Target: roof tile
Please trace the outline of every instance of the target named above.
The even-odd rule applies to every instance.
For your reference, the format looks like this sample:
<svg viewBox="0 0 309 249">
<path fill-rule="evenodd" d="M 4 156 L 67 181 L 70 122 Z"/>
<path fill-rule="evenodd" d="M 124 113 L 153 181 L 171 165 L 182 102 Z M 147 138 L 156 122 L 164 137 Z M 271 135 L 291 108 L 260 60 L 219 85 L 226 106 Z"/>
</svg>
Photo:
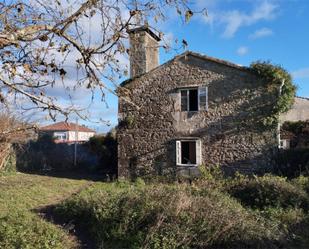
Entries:
<svg viewBox="0 0 309 249">
<path fill-rule="evenodd" d="M 45 126 L 40 128 L 41 131 L 76 131 L 76 130 L 84 132 L 95 132 L 94 130 L 90 129 L 87 127 L 73 123 L 65 122 L 59 122 L 57 123 Z"/>
</svg>

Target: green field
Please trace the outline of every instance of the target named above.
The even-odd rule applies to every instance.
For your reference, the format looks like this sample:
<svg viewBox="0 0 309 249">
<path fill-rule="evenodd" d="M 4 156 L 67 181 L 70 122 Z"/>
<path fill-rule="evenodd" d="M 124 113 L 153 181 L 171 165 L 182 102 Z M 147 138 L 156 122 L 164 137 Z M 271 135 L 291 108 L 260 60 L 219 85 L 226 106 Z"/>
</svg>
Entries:
<svg viewBox="0 0 309 249">
<path fill-rule="evenodd" d="M 29 248 L 73 248 L 77 246 L 78 242 L 75 237 L 70 235 L 62 228 L 42 218 L 40 211 L 50 205 L 54 205 L 58 203 L 91 184 L 91 181 L 79 180 L 71 180 L 71 179 L 16 173 L 17 174 L 0 177 L 0 248 L 19 248 L 24 249 Z"/>
</svg>

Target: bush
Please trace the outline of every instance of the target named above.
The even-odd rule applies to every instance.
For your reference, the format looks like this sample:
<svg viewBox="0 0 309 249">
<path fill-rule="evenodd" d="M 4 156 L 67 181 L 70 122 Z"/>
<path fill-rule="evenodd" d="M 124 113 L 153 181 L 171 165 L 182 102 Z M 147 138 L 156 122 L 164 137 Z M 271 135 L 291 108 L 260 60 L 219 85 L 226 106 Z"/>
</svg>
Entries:
<svg viewBox="0 0 309 249">
<path fill-rule="evenodd" d="M 142 184 L 134 185 L 124 182 L 107 185 L 101 184 L 91 188 L 67 200 L 56 208 L 56 213 L 68 222 L 73 221 L 82 226 L 83 231 L 88 231 L 91 237 L 95 239 L 98 248 L 203 248 L 236 246 L 240 244 L 247 248 L 272 248 L 275 242 L 280 241 L 281 233 L 277 228 L 277 224 L 271 224 L 260 216 L 244 209 L 238 202 L 232 199 L 226 194 L 213 190 L 185 185 L 146 185 Z"/>
<path fill-rule="evenodd" d="M 7 248 L 5 249 L 14 248 L 29 248 L 60 249 L 65 248 L 69 245 L 63 245 L 63 235 L 56 227 L 51 224 L 46 222 L 42 222 L 37 216 L 24 212 L 20 211 L 16 212 L 12 210 L 9 215 L 0 217 L 0 248 Z"/>
<path fill-rule="evenodd" d="M 56 171 L 67 171 L 72 169 L 77 170 L 85 170 L 92 171 L 97 164 L 97 156 L 89 150 L 87 146 L 83 144 L 77 144 L 77 165 L 74 165 L 74 150 L 75 144 L 70 144 L 60 143 L 58 144 L 54 143 L 54 139 L 50 135 L 46 134 L 39 137 L 37 141 L 30 141 L 17 149 L 17 168 L 22 171 L 31 172 L 51 170 Z"/>
<path fill-rule="evenodd" d="M 256 177 L 251 180 L 247 178 L 244 178 L 238 181 L 236 180 L 232 185 L 228 187 L 228 191 L 232 196 L 241 201 L 243 205 L 253 208 L 264 209 L 270 207 L 295 208 L 301 208 L 308 211 L 309 205 L 309 200 L 307 195 L 305 191 L 290 183 L 284 178 L 280 177 L 266 175 L 262 177 Z"/>
<path fill-rule="evenodd" d="M 292 183 L 298 187 L 302 188 L 305 191 L 309 194 L 309 177 L 301 176 L 298 177 L 293 179 L 292 182 Z"/>
<path fill-rule="evenodd" d="M 114 177 L 117 173 L 117 146 L 116 135 L 115 131 L 111 131 L 105 135 L 92 137 L 86 145 L 99 159 L 99 163 L 97 168 L 98 170 L 110 175 L 114 175 Z"/>
<path fill-rule="evenodd" d="M 309 149 L 307 148 L 295 148 L 297 149 L 292 149 L 280 151 L 277 156 L 276 159 L 276 166 L 274 169 L 274 173 L 284 176 L 289 177 L 296 177 L 303 174 L 309 176 Z"/>
</svg>

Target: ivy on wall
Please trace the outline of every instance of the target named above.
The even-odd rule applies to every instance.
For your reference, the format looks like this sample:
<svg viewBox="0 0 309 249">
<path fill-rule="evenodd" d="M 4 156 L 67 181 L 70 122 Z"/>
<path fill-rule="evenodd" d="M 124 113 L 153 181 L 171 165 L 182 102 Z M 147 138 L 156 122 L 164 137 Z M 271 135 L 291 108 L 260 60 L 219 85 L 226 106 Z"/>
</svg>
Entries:
<svg viewBox="0 0 309 249">
<path fill-rule="evenodd" d="M 250 66 L 253 71 L 261 77 L 263 78 L 266 85 L 268 91 L 274 95 L 274 104 L 272 108 L 271 113 L 268 117 L 263 120 L 263 124 L 266 126 L 270 126 L 275 127 L 278 123 L 280 114 L 288 111 L 292 106 L 294 102 L 294 98 L 296 93 L 296 87 L 292 80 L 291 75 L 283 68 L 279 65 L 274 65 L 268 62 L 256 61 L 258 62 L 253 62 Z"/>
</svg>

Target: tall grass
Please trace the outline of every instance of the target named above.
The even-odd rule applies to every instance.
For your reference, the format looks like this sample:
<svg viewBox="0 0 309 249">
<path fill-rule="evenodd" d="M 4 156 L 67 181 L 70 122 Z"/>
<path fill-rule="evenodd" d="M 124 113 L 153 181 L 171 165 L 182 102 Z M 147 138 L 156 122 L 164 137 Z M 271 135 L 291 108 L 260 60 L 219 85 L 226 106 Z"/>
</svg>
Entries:
<svg viewBox="0 0 309 249">
<path fill-rule="evenodd" d="M 95 239 L 97 248 L 237 248 L 241 244 L 243 248 L 275 248 L 284 242 L 285 234 L 284 230 L 280 229 L 280 219 L 268 219 L 259 213 L 244 207 L 227 193 L 222 192 L 215 188 L 207 188 L 205 183 L 191 186 L 184 184 L 150 184 L 146 185 L 140 184 L 120 183 L 122 184 L 99 184 L 67 200 L 57 207 L 56 213 L 69 222 L 74 222 L 87 231 L 89 236 Z"/>
</svg>

